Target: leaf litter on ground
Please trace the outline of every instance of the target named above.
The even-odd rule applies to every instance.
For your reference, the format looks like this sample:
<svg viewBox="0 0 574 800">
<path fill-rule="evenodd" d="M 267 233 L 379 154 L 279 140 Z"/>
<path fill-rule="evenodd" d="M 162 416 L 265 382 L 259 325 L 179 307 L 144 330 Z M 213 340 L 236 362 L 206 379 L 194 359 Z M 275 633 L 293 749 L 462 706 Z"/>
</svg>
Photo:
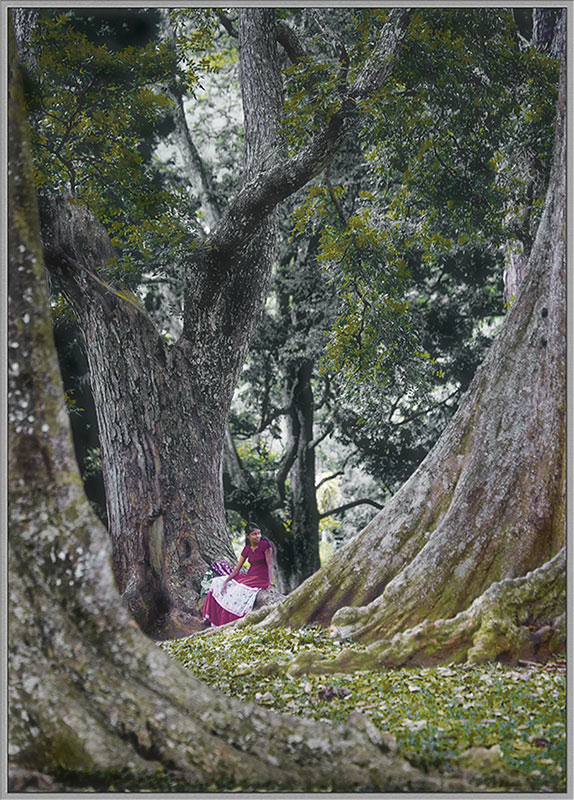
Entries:
<svg viewBox="0 0 574 800">
<path fill-rule="evenodd" d="M 307 626 L 300 629 L 234 629 L 159 643 L 169 655 L 211 686 L 238 699 L 257 702 L 274 711 L 335 723 L 344 721 L 353 710 L 366 714 L 382 731 L 392 733 L 405 756 L 420 768 L 437 770 L 445 774 L 459 771 L 460 765 L 474 753 L 496 755 L 496 763 L 511 772 L 520 772 L 532 791 L 564 792 L 566 784 L 566 672 L 564 660 L 557 659 L 549 664 L 506 667 L 498 664 L 387 668 L 344 674 L 290 676 L 284 669 L 300 651 L 310 650 L 323 658 L 336 655 L 343 647 L 361 651 L 365 647 L 356 643 L 331 639 L 320 626 Z M 501 787 L 504 776 L 494 767 L 491 775 L 484 774 L 484 784 L 493 790 Z"/>
</svg>

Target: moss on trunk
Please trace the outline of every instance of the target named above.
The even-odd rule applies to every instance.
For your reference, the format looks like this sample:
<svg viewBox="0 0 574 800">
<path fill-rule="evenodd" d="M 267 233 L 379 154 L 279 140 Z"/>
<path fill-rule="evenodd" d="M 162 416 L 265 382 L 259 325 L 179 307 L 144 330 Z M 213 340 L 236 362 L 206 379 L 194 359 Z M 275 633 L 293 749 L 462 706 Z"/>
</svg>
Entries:
<svg viewBox="0 0 574 800">
<path fill-rule="evenodd" d="M 538 569 L 521 578 L 508 579 L 493 584 L 465 610 L 450 619 L 426 620 L 414 627 L 396 634 L 390 639 L 380 639 L 361 652 L 344 650 L 334 659 L 320 659 L 306 652 L 292 662 L 288 670 L 290 674 L 350 672 L 387 666 L 430 666 L 442 663 L 479 663 L 487 661 L 498 661 L 508 664 L 516 664 L 519 660 L 542 661 L 565 651 L 565 547 L 553 559 Z"/>
</svg>

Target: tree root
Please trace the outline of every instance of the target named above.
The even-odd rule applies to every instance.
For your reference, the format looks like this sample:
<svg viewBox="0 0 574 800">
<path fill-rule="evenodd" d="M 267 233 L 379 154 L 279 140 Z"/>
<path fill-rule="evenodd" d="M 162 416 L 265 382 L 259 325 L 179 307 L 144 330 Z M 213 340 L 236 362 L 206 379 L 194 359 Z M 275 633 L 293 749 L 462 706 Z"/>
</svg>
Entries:
<svg viewBox="0 0 574 800">
<path fill-rule="evenodd" d="M 494 660 L 514 665 L 520 660 L 543 662 L 565 650 L 565 624 L 566 587 L 565 576 L 565 547 L 555 557 L 539 568 L 521 578 L 507 579 L 494 584 L 466 609 L 450 619 L 427 620 L 412 628 L 397 634 L 390 640 L 377 641 L 361 652 L 345 649 L 334 659 L 319 658 L 306 652 L 293 661 L 288 669 L 289 674 L 349 672 L 386 666 L 426 666 L 444 663 L 481 663 Z M 332 627 L 333 636 L 342 634 Z"/>
</svg>

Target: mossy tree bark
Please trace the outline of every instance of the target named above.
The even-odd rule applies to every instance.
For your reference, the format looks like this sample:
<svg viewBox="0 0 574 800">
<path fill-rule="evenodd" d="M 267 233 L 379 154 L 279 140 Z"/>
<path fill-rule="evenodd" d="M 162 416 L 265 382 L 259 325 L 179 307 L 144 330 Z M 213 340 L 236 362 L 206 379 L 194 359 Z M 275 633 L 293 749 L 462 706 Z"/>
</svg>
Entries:
<svg viewBox="0 0 574 800">
<path fill-rule="evenodd" d="M 426 635 L 420 625 L 428 621 L 430 638 L 437 640 L 437 626 L 452 626 L 454 618 L 495 583 L 522 578 L 554 559 L 565 544 L 566 399 L 565 208 L 565 71 L 563 65 L 558 106 L 554 160 L 545 207 L 524 281 L 491 348 L 451 423 L 424 462 L 365 530 L 351 540 L 329 563 L 288 597 L 262 624 L 285 623 L 295 625 L 316 621 L 331 626 L 334 634 L 370 643 L 384 640 L 386 645 L 378 649 L 380 663 L 397 663 L 395 655 L 386 659 L 385 648 L 391 638 L 417 626 L 417 637 Z M 564 560 L 559 578 L 548 583 L 542 619 L 535 609 L 540 608 L 540 590 L 535 580 L 532 598 L 523 589 L 521 610 L 505 621 L 508 628 L 528 622 L 547 627 L 564 612 Z M 458 660 L 477 654 L 477 646 L 468 639 L 468 647 L 458 650 Z M 503 656 L 508 648 L 502 636 L 499 649 L 481 646 L 492 657 Z M 452 648 L 444 646 L 442 658 L 452 659 Z M 406 647 L 403 661 L 408 662 L 413 653 Z M 441 660 L 437 647 L 429 662 Z M 519 650 L 510 647 L 514 658 Z"/>
<path fill-rule="evenodd" d="M 95 272 L 114 255 L 101 225 L 75 201 L 50 199 L 40 207 L 47 268 L 56 275 L 75 309 L 85 340 L 102 444 L 102 460 L 116 579 L 135 618 L 146 632 L 165 638 L 199 626 L 197 601 L 206 561 L 233 556 L 225 526 L 222 480 L 222 453 L 228 412 L 237 379 L 265 301 L 275 241 L 275 208 L 323 169 L 358 122 L 357 103 L 379 89 L 388 76 L 412 15 L 409 9 L 392 9 L 370 58 L 340 100 L 340 108 L 304 149 L 292 158 L 285 158 L 281 131 L 282 83 L 276 48 L 277 33 L 273 9 L 241 9 L 238 27 L 241 83 L 245 123 L 245 183 L 212 232 L 190 252 L 185 295 L 183 333 L 176 345 L 168 349 L 141 308 L 129 297 L 104 285 Z"/>
<path fill-rule="evenodd" d="M 9 571 L 10 593 L 9 616 L 9 791 L 29 790 L 66 791 L 87 774 L 106 783 L 105 770 L 132 770 L 144 789 L 160 767 L 196 791 L 232 789 L 420 791 L 469 789 L 465 783 L 422 774 L 401 757 L 390 737 L 381 734 L 359 714 L 340 727 L 278 716 L 258 706 L 224 697 L 188 674 L 141 633 L 120 602 L 112 573 L 108 535 L 86 501 L 75 461 L 53 340 L 22 91 L 16 68 L 12 36 L 9 73 L 9 499 Z M 61 770 L 73 773 L 70 784 L 64 783 Z"/>
</svg>

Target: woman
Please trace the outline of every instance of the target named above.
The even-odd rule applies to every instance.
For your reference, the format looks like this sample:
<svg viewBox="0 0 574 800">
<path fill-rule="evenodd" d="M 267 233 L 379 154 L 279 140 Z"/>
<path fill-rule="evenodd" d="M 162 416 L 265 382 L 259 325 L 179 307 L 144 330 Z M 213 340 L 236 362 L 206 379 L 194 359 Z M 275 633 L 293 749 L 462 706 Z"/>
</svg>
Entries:
<svg viewBox="0 0 574 800">
<path fill-rule="evenodd" d="M 233 571 L 228 575 L 215 578 L 205 600 L 203 608 L 203 619 L 213 626 L 219 626 L 244 616 L 252 610 L 258 591 L 269 587 L 273 580 L 273 545 L 266 539 L 262 539 L 260 528 L 249 523 L 246 527 L 246 544 Z M 247 573 L 239 574 L 246 559 L 250 565 Z"/>
</svg>

